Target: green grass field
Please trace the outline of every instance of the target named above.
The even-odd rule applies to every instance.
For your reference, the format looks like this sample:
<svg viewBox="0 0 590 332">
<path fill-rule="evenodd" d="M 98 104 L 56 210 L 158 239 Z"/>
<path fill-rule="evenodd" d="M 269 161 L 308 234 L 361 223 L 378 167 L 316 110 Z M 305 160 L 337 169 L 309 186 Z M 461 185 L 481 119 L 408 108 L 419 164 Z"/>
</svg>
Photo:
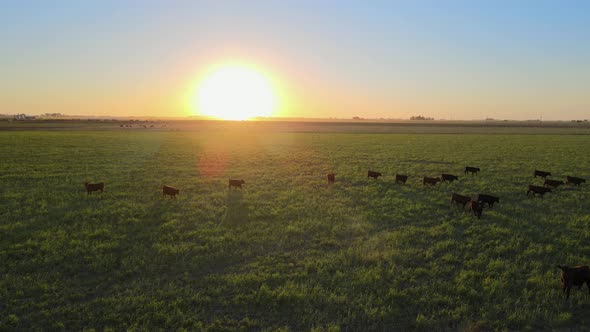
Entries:
<svg viewBox="0 0 590 332">
<path fill-rule="evenodd" d="M 560 290 L 558 264 L 590 264 L 590 184 L 561 187 L 543 198 L 526 196 L 527 184 L 543 184 L 532 176 L 534 168 L 553 172 L 553 179 L 565 179 L 565 175 L 590 177 L 590 140 L 587 135 L 538 135 L 295 133 L 234 128 L 230 131 L 24 131 L 0 132 L 0 330 L 164 329 L 169 330 L 330 330 L 493 330 L 590 329 L 590 296 L 587 288 L 573 290 L 568 302 Z M 451 191 L 473 196 L 484 193 L 500 196 L 502 200 L 479 219 L 449 204 Z M 444 172 L 460 175 L 460 181 L 424 188 L 422 176 L 438 176 Z M 86 195 L 83 182 L 106 182 L 106 193 Z M 162 198 L 161 185 L 168 184 L 181 189 L 177 199 Z M 244 190 L 227 190 L 228 178 L 245 179 Z M 462 175 L 465 165 L 482 167 L 478 176 Z M 396 172 L 410 175 L 407 185 L 394 184 Z M 368 169 L 384 173 L 378 181 L 365 177 Z M 336 172 L 336 183 L 328 186 L 325 173 Z"/>
</svg>

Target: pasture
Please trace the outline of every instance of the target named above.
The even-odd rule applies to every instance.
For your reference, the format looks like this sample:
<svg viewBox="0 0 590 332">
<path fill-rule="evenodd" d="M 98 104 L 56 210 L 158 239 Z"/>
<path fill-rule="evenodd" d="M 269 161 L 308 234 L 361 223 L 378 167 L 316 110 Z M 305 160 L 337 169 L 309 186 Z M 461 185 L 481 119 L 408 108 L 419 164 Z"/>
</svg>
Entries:
<svg viewBox="0 0 590 332">
<path fill-rule="evenodd" d="M 552 171 L 551 179 L 564 180 L 566 175 L 590 178 L 590 140 L 587 135 L 461 134 L 303 133 L 244 128 L 234 124 L 232 130 L 180 131 L 70 130 L 66 131 L 20 130 L 0 132 L 0 330 L 80 330 L 84 329 L 249 330 L 389 330 L 590 329 L 590 296 L 587 289 L 574 287 L 567 302 L 559 285 L 559 265 L 590 265 L 590 184 L 560 186 L 542 198 L 525 195 L 529 184 L 543 185 L 543 178 L 533 178 L 534 169 Z M 452 191 L 474 197 L 480 192 L 500 197 L 500 203 L 484 210 L 481 220 L 449 203 Z M 459 175 L 459 181 L 423 186 L 422 176 Z M 105 182 L 105 193 L 85 194 L 84 182 Z M 176 199 L 162 198 L 162 184 L 181 189 Z M 229 179 L 245 179 L 243 189 L 227 189 Z M 462 174 L 466 165 L 481 167 L 478 175 Z M 407 184 L 395 183 L 395 173 L 408 174 Z M 367 178 L 367 169 L 383 173 L 379 179 Z M 326 173 L 335 173 L 335 184 L 327 184 Z"/>
</svg>

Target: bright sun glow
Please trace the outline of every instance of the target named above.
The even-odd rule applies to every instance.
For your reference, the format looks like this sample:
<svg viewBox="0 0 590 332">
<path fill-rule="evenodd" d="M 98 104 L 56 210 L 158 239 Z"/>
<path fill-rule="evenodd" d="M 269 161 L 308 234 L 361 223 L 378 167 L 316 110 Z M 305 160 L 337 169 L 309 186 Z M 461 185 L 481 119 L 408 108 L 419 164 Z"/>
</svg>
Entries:
<svg viewBox="0 0 590 332">
<path fill-rule="evenodd" d="M 245 120 L 260 116 L 269 116 L 273 113 L 275 105 L 275 97 L 270 83 L 260 72 L 245 66 L 224 66 L 219 68 L 208 75 L 204 79 L 199 85 L 196 96 L 196 112 L 201 115 L 227 120 Z"/>
</svg>

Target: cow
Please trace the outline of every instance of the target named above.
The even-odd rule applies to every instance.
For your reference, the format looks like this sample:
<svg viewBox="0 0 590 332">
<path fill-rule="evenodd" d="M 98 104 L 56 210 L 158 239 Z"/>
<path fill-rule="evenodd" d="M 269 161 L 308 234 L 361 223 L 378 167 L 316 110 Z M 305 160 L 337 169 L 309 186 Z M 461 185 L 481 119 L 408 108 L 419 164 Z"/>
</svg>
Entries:
<svg viewBox="0 0 590 332">
<path fill-rule="evenodd" d="M 401 183 L 405 184 L 408 178 L 408 177 L 409 176 L 405 175 L 396 174 L 396 183 L 402 182 Z"/>
<path fill-rule="evenodd" d="M 560 180 L 557 180 L 545 179 L 544 184 L 545 187 L 553 187 L 555 188 L 559 186 L 564 184 L 564 182 Z"/>
<path fill-rule="evenodd" d="M 573 267 L 563 266 L 556 266 L 562 270 L 560 278 L 561 283 L 561 287 L 566 295 L 566 299 L 569 299 L 570 292 L 571 286 L 578 286 L 578 289 L 582 289 L 581 288 L 585 282 L 590 292 L 590 270 L 588 266 L 577 266 Z"/>
<path fill-rule="evenodd" d="M 375 179 L 376 179 L 381 176 L 383 175 L 379 172 L 371 171 L 369 170 L 367 174 L 367 178 L 371 177 Z"/>
<path fill-rule="evenodd" d="M 466 166 L 464 172 L 466 175 L 468 172 L 472 174 L 472 175 L 475 174 L 477 175 L 481 168 L 477 167 Z"/>
<path fill-rule="evenodd" d="M 477 215 L 478 219 L 480 219 L 482 215 L 483 207 L 483 203 L 477 202 L 479 201 L 475 201 L 471 200 L 469 204 L 469 210 L 473 212 L 476 217 Z"/>
<path fill-rule="evenodd" d="M 538 176 L 543 177 L 541 178 L 546 178 L 547 176 L 551 176 L 551 172 L 542 171 L 538 170 L 536 170 L 535 169 L 534 174 L 535 179 Z"/>
<path fill-rule="evenodd" d="M 95 191 L 99 191 L 102 193 L 104 190 L 105 185 L 103 182 L 99 183 L 91 183 L 85 182 L 84 184 L 88 195 Z"/>
<path fill-rule="evenodd" d="M 429 184 L 432 185 L 436 185 L 436 183 L 441 181 L 441 179 L 439 177 L 435 178 L 428 177 L 424 177 L 423 180 L 423 185 Z"/>
<path fill-rule="evenodd" d="M 444 174 L 443 172 L 442 177 L 442 181 L 446 181 L 451 182 L 459 179 L 459 177 L 454 175 L 448 174 Z"/>
<path fill-rule="evenodd" d="M 240 188 L 240 189 L 242 188 L 242 184 L 245 184 L 245 182 L 242 178 L 242 180 L 233 180 L 231 179 L 229 180 L 228 189 L 232 187 Z"/>
<path fill-rule="evenodd" d="M 582 178 L 570 176 L 566 176 L 567 179 L 566 183 L 568 184 L 572 183 L 571 184 L 579 185 L 586 182 L 586 180 Z"/>
<path fill-rule="evenodd" d="M 483 207 L 483 204 L 487 203 L 490 208 L 493 207 L 494 203 L 499 203 L 499 197 L 497 197 L 490 195 L 482 194 L 478 194 L 477 198 L 477 202 L 481 203 Z"/>
<path fill-rule="evenodd" d="M 176 195 L 179 194 L 179 189 L 169 186 L 165 185 L 162 187 L 163 197 L 164 197 L 167 195 L 171 197 L 172 198 L 176 198 Z"/>
<path fill-rule="evenodd" d="M 450 203 L 453 204 L 451 203 L 461 204 L 463 207 L 464 210 L 465 206 L 465 205 L 472 201 L 472 198 L 468 196 L 461 195 L 456 193 L 452 193 L 452 195 Z"/>
<path fill-rule="evenodd" d="M 548 192 L 551 192 L 551 189 L 545 187 L 533 185 L 529 185 L 527 193 L 527 197 L 530 192 L 532 192 L 534 197 L 535 194 L 539 194 L 543 199 L 544 194 Z"/>
<path fill-rule="evenodd" d="M 334 173 L 330 173 L 328 174 L 327 175 L 328 183 L 334 183 L 335 181 L 335 175 Z"/>
</svg>

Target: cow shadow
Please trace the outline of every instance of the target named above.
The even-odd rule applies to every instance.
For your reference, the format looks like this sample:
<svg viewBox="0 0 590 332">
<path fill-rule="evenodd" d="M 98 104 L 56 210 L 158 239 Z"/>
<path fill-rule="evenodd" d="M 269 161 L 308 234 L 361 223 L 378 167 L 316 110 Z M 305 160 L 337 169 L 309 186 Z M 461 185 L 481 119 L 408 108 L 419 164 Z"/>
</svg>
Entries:
<svg viewBox="0 0 590 332">
<path fill-rule="evenodd" d="M 222 223 L 233 225 L 248 222 L 249 218 L 249 210 L 247 205 L 243 199 L 243 194 L 241 190 L 228 190 L 226 198 L 226 210 L 224 215 L 222 219 Z"/>
<path fill-rule="evenodd" d="M 552 191 L 556 191 L 558 190 L 564 192 L 577 192 L 581 191 L 581 188 L 578 186 L 572 186 L 562 185 L 556 188 L 552 188 Z"/>
<path fill-rule="evenodd" d="M 92 206 L 97 206 L 103 204 L 103 202 L 107 200 L 105 197 L 106 192 L 102 193 L 96 193 L 88 194 L 84 191 L 81 195 L 82 196 L 82 200 L 80 201 L 85 201 L 86 204 Z"/>
</svg>

